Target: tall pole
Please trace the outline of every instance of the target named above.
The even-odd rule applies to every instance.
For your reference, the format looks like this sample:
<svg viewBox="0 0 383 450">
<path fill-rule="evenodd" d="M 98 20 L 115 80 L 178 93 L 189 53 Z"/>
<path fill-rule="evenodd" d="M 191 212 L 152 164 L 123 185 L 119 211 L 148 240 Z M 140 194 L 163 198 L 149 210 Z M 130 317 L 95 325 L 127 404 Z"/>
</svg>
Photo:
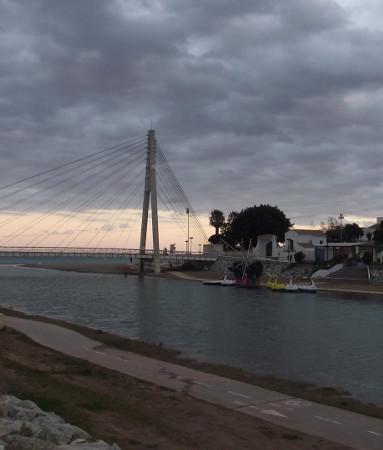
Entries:
<svg viewBox="0 0 383 450">
<path fill-rule="evenodd" d="M 150 129 L 148 136 L 148 141 L 149 151 L 151 158 L 150 188 L 151 192 L 151 202 L 152 224 L 153 248 L 153 267 L 155 273 L 160 273 L 160 264 L 159 241 L 158 214 L 157 203 L 156 176 L 156 157 L 157 147 L 155 135 L 155 131 Z"/>
<path fill-rule="evenodd" d="M 140 272 L 144 273 L 144 258 L 146 251 L 146 245 L 149 205 L 151 205 L 152 219 L 153 249 L 153 264 L 155 273 L 160 273 L 160 267 L 159 242 L 158 219 L 157 201 L 156 180 L 156 144 L 155 131 L 151 129 L 148 131 L 147 154 L 146 162 L 144 194 L 142 216 L 140 243 Z"/>
<path fill-rule="evenodd" d="M 189 253 L 190 232 L 189 221 L 190 212 L 189 208 L 186 208 L 187 220 L 187 246 L 186 251 L 188 255 Z"/>
<path fill-rule="evenodd" d="M 342 221 L 344 218 L 344 216 L 341 212 L 338 218 L 340 221 L 340 243 L 342 243 Z"/>
</svg>

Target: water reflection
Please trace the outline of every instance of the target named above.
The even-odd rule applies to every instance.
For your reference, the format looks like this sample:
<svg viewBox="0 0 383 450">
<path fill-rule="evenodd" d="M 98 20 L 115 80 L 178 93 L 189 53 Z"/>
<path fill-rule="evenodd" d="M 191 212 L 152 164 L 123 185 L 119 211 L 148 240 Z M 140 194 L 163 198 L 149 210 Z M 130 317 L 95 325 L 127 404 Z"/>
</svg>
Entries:
<svg viewBox="0 0 383 450">
<path fill-rule="evenodd" d="M 0 266 L 0 302 L 28 312 L 56 317 L 135 338 L 176 348 L 186 355 L 204 360 L 237 366 L 257 373 L 268 374 L 316 383 L 344 387 L 362 400 L 383 402 L 383 357 L 382 352 L 383 332 L 383 297 L 328 293 L 320 294 L 278 294 L 263 290 L 251 291 L 228 288 L 208 287 L 194 282 L 127 276 L 82 274 Z"/>
</svg>

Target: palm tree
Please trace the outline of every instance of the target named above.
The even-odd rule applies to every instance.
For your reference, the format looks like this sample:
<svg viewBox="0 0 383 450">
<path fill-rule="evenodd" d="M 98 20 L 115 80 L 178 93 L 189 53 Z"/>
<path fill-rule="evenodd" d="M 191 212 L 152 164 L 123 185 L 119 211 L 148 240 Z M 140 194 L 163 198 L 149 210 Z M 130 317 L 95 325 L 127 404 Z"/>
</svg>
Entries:
<svg viewBox="0 0 383 450">
<path fill-rule="evenodd" d="M 210 221 L 210 225 L 214 227 L 216 231 L 215 232 L 216 235 L 219 235 L 219 230 L 224 226 L 225 222 L 225 217 L 222 211 L 216 209 L 211 211 L 209 219 Z"/>
</svg>

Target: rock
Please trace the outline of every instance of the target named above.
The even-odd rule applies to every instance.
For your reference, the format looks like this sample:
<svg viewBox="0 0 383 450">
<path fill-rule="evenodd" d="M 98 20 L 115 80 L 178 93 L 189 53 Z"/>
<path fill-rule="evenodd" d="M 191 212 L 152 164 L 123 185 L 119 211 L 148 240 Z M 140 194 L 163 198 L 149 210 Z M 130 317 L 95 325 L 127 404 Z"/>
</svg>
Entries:
<svg viewBox="0 0 383 450">
<path fill-rule="evenodd" d="M 38 425 L 40 426 L 41 430 L 37 437 L 47 440 L 55 444 L 67 444 L 77 439 L 89 439 L 90 435 L 83 430 L 75 426 L 69 424 L 63 423 L 58 423 L 57 421 L 49 419 L 45 416 L 44 418 L 40 418 Z"/>
<path fill-rule="evenodd" d="M 22 450 L 122 450 L 115 444 L 111 446 L 103 441 L 89 442 L 90 436 L 88 433 L 76 426 L 67 423 L 60 417 L 54 413 L 46 413 L 33 402 L 19 399 L 9 395 L 0 396 L 0 450 L 7 450 L 8 446 Z"/>
<path fill-rule="evenodd" d="M 18 450 L 54 450 L 52 444 L 46 441 L 37 438 L 21 436 L 17 435 L 10 435 L 7 439 L 7 444 Z"/>
<path fill-rule="evenodd" d="M 34 403 L 30 401 L 17 399 L 16 397 L 8 395 L 0 397 L 0 417 L 11 417 L 23 420 L 31 420 L 40 415 L 47 414 L 42 410 Z"/>
<path fill-rule="evenodd" d="M 21 434 L 25 423 L 23 421 L 19 420 L 14 420 L 6 418 L 0 418 L 0 438 L 3 438 L 2 439 L 7 436 L 13 434 Z"/>
</svg>

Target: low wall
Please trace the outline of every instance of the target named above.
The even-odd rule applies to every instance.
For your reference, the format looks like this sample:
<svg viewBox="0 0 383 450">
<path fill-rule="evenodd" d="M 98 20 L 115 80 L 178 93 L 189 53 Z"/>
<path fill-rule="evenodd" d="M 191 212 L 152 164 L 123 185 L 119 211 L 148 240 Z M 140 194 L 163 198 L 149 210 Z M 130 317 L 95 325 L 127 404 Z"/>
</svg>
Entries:
<svg viewBox="0 0 383 450">
<path fill-rule="evenodd" d="M 371 268 L 370 269 L 371 283 L 376 284 L 383 284 L 383 265 L 373 265 L 369 267 Z"/>
<path fill-rule="evenodd" d="M 261 261 L 263 265 L 263 277 L 268 278 L 266 277 L 289 279 L 290 277 L 297 278 L 301 278 L 310 277 L 312 273 L 314 265 L 308 263 L 300 264 L 296 264 L 288 262 L 283 262 L 276 260 L 261 260 L 253 258 L 250 258 L 248 262 Z M 209 271 L 219 274 L 223 274 L 236 262 L 241 261 L 241 258 L 235 258 L 223 256 L 210 267 Z"/>
</svg>

